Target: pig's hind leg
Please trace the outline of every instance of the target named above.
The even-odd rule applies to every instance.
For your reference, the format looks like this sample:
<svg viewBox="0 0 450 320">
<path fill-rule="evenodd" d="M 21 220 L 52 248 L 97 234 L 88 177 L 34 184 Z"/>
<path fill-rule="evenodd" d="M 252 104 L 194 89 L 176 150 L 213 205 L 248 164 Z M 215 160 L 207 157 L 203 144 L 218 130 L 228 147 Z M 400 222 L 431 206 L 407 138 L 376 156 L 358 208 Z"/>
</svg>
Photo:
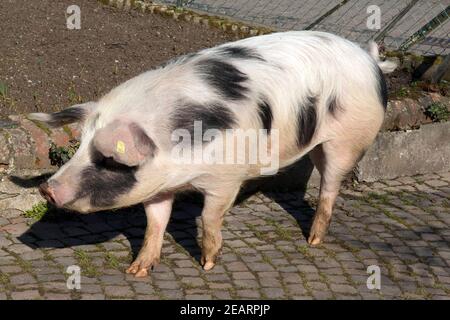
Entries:
<svg viewBox="0 0 450 320">
<path fill-rule="evenodd" d="M 312 226 L 309 233 L 308 242 L 311 245 L 317 245 L 322 243 L 326 234 L 331 220 L 333 207 L 342 182 L 347 173 L 351 171 L 363 153 L 364 148 L 360 146 L 356 147 L 347 141 L 329 141 L 317 146 L 311 151 L 309 155 L 313 163 L 321 174 L 320 192 L 318 205 L 316 209 Z"/>
<path fill-rule="evenodd" d="M 216 260 L 222 246 L 222 238 L 221 229 L 224 217 L 227 212 L 232 206 L 239 191 L 241 183 L 233 183 L 231 184 L 227 184 L 219 188 L 215 187 L 214 190 L 209 189 L 205 196 L 204 205 L 202 213 L 202 223 L 203 227 L 202 238 L 202 252 L 201 263 L 205 271 L 206 270 L 210 270 L 215 266 Z"/>
<path fill-rule="evenodd" d="M 133 274 L 137 277 L 144 277 L 148 275 L 148 269 L 158 264 L 159 263 L 164 233 L 170 218 L 174 196 L 173 194 L 166 194 L 160 196 L 156 199 L 149 202 L 145 202 L 144 204 L 147 220 L 147 225 L 143 245 L 136 259 L 125 272 Z"/>
</svg>

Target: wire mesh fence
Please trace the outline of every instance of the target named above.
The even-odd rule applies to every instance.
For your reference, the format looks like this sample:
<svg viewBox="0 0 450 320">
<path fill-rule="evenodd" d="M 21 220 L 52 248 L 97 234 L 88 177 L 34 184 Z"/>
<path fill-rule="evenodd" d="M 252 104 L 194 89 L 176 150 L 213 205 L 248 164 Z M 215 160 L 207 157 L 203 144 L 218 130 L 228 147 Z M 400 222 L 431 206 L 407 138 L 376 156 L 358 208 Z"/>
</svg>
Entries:
<svg viewBox="0 0 450 320">
<path fill-rule="evenodd" d="M 391 50 L 400 50 L 425 55 L 443 55 L 450 54 L 450 0 L 429 0 L 425 1 L 413 0 L 233 0 L 159 0 L 158 2 L 201 11 L 215 15 L 225 16 L 237 20 L 270 27 L 276 30 L 317 30 L 331 32 L 365 45 L 371 39 L 384 43 L 385 47 Z"/>
</svg>

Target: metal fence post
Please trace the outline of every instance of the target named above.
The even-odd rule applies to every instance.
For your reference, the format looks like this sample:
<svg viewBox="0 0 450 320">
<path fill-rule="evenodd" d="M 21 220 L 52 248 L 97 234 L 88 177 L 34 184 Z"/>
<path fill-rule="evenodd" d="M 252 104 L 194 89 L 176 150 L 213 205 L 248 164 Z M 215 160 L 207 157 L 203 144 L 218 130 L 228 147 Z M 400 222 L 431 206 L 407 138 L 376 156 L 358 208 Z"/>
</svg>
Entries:
<svg viewBox="0 0 450 320">
<path fill-rule="evenodd" d="M 348 2 L 350 1 L 348 0 L 344 0 L 332 8 L 324 14 L 318 18 L 305 28 L 305 30 L 311 30 L 325 19 L 331 15 Z"/>
<path fill-rule="evenodd" d="M 399 50 L 402 51 L 406 51 L 412 46 L 418 42 L 423 40 L 426 36 L 428 34 L 444 23 L 448 19 L 450 15 L 450 6 L 447 6 L 446 8 L 430 21 L 426 24 L 418 31 L 411 36 L 400 45 Z"/>
<path fill-rule="evenodd" d="M 375 42 L 379 42 L 384 39 L 385 35 L 406 15 L 417 3 L 420 0 L 412 0 L 392 21 L 377 35 L 375 36 L 374 40 Z"/>
</svg>

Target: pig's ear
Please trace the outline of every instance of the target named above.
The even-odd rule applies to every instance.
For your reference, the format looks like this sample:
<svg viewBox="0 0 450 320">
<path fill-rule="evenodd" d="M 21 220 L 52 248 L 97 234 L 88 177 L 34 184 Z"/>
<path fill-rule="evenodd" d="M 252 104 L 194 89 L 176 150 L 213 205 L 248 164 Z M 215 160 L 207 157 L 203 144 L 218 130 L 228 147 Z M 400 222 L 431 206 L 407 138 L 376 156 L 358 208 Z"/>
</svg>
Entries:
<svg viewBox="0 0 450 320">
<path fill-rule="evenodd" d="M 93 146 L 106 157 L 111 157 L 117 162 L 132 167 L 142 164 L 145 160 L 151 157 L 156 153 L 157 147 L 153 141 L 137 123 L 121 123 L 116 121 L 103 128 L 98 130 L 93 140 Z"/>
<path fill-rule="evenodd" d="M 74 105 L 61 111 L 53 113 L 31 113 L 27 115 L 27 119 L 40 121 L 45 123 L 52 127 L 58 127 L 67 124 L 75 122 L 80 122 L 84 120 L 91 112 L 95 110 L 97 103 L 95 102 L 88 102 L 86 103 Z"/>
</svg>

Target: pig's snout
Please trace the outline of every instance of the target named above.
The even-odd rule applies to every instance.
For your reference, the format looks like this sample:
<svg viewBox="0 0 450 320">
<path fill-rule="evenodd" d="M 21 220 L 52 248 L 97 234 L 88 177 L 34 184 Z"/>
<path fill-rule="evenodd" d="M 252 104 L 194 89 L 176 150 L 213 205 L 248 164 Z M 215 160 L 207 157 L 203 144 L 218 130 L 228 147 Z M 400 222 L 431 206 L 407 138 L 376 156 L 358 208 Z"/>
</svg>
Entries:
<svg viewBox="0 0 450 320">
<path fill-rule="evenodd" d="M 40 194 L 50 203 L 56 205 L 54 189 L 50 186 L 48 182 L 43 182 L 45 183 L 40 184 L 39 189 Z"/>
<path fill-rule="evenodd" d="M 58 207 L 62 207 L 63 203 L 62 198 L 58 197 L 57 192 L 56 193 L 58 183 L 54 181 L 49 181 L 42 183 L 39 187 L 39 191 L 42 196 L 50 203 Z"/>
</svg>

